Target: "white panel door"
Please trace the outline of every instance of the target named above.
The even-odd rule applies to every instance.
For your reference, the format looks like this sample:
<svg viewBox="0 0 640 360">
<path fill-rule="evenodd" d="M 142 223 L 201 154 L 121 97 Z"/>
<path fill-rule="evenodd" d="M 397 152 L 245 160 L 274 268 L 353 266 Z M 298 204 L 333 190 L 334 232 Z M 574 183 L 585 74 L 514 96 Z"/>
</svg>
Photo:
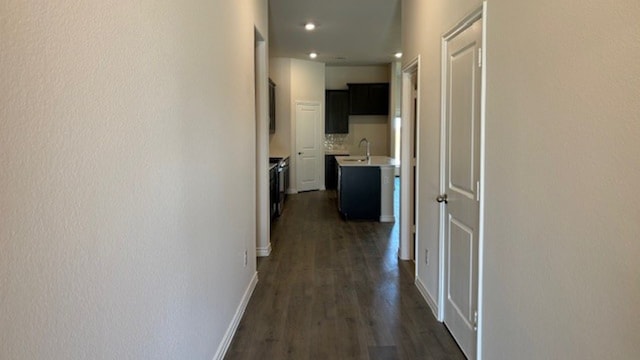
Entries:
<svg viewBox="0 0 640 360">
<path fill-rule="evenodd" d="M 322 125 L 321 118 L 320 104 L 316 103 L 296 103 L 295 119 L 296 121 L 296 166 L 297 190 L 302 191 L 319 190 L 321 181 L 320 176 L 321 159 L 322 153 L 320 145 L 320 133 Z"/>
<path fill-rule="evenodd" d="M 445 144 L 445 193 L 437 198 L 445 210 L 444 232 L 445 236 L 445 284 L 444 322 L 469 360 L 476 358 L 477 338 L 478 263 L 480 152 L 481 82 L 482 19 L 480 19 L 448 41 L 446 57 L 445 126 L 446 131 Z"/>
</svg>

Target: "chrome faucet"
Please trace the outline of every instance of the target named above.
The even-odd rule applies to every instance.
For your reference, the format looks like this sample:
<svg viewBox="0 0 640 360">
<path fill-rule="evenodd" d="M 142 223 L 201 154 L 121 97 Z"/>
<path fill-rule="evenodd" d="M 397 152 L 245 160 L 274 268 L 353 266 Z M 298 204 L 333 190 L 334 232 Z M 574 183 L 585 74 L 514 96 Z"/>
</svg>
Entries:
<svg viewBox="0 0 640 360">
<path fill-rule="evenodd" d="M 366 138 L 362 138 L 360 141 L 359 145 L 359 149 L 361 147 L 363 142 L 367 143 L 366 144 L 366 160 L 369 161 L 370 159 L 371 154 L 370 153 L 370 143 Z"/>
</svg>

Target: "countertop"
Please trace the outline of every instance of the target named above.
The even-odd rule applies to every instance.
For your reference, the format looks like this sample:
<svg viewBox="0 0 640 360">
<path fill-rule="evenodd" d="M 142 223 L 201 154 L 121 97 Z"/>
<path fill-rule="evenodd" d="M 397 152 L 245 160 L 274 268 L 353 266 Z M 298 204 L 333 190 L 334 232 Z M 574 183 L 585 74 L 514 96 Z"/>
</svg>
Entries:
<svg viewBox="0 0 640 360">
<path fill-rule="evenodd" d="M 397 165 L 394 159 L 386 156 L 370 156 L 369 161 L 363 156 L 335 156 L 339 166 L 350 166 L 361 167 L 365 166 L 372 167 L 393 167 Z M 359 160 L 361 159 L 364 161 L 353 161 L 355 160 Z"/>
</svg>

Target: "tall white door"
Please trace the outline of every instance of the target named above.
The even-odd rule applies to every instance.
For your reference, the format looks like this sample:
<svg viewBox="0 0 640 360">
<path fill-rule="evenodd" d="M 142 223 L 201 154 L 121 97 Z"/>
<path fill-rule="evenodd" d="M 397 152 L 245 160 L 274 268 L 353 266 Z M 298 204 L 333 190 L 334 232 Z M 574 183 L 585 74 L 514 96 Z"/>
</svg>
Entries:
<svg viewBox="0 0 640 360">
<path fill-rule="evenodd" d="M 444 321 L 468 359 L 476 359 L 477 336 L 478 264 L 480 150 L 481 80 L 482 18 L 447 41 L 446 65 L 445 117 L 445 194 L 438 197 L 445 211 L 444 233 L 445 237 L 445 288 Z"/>
<path fill-rule="evenodd" d="M 322 163 L 322 155 L 320 144 L 320 139 L 322 127 L 320 103 L 314 103 L 298 102 L 296 105 L 295 117 L 296 125 L 296 180 L 297 191 L 319 190 L 320 186 L 320 170 Z"/>
</svg>

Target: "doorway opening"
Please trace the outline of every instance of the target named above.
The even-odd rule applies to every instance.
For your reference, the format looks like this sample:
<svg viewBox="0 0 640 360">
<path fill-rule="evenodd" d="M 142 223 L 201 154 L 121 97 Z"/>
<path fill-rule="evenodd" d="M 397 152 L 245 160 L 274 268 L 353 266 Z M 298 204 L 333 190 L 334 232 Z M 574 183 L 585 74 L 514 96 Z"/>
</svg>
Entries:
<svg viewBox="0 0 640 360">
<path fill-rule="evenodd" d="M 416 244 L 418 229 L 416 222 L 418 211 L 418 168 L 419 140 L 417 135 L 419 128 L 419 108 L 418 104 L 419 94 L 419 56 L 402 69 L 402 106 L 401 135 L 400 156 L 402 165 L 400 169 L 400 245 L 399 254 L 401 260 L 415 260 L 415 275 L 421 265 L 418 259 L 418 248 Z"/>
<path fill-rule="evenodd" d="M 245 249 L 245 267 L 250 253 L 254 254 L 254 248 L 256 256 L 267 256 L 271 253 L 270 234 L 269 189 L 268 159 L 269 155 L 268 133 L 269 129 L 268 106 L 268 85 L 267 62 L 267 46 L 264 38 L 255 28 L 254 33 L 254 72 L 255 146 L 256 151 L 255 160 L 255 177 L 256 181 L 255 198 L 256 238 L 254 244 L 247 245 L 247 249 L 252 249 L 248 253 Z"/>
</svg>

